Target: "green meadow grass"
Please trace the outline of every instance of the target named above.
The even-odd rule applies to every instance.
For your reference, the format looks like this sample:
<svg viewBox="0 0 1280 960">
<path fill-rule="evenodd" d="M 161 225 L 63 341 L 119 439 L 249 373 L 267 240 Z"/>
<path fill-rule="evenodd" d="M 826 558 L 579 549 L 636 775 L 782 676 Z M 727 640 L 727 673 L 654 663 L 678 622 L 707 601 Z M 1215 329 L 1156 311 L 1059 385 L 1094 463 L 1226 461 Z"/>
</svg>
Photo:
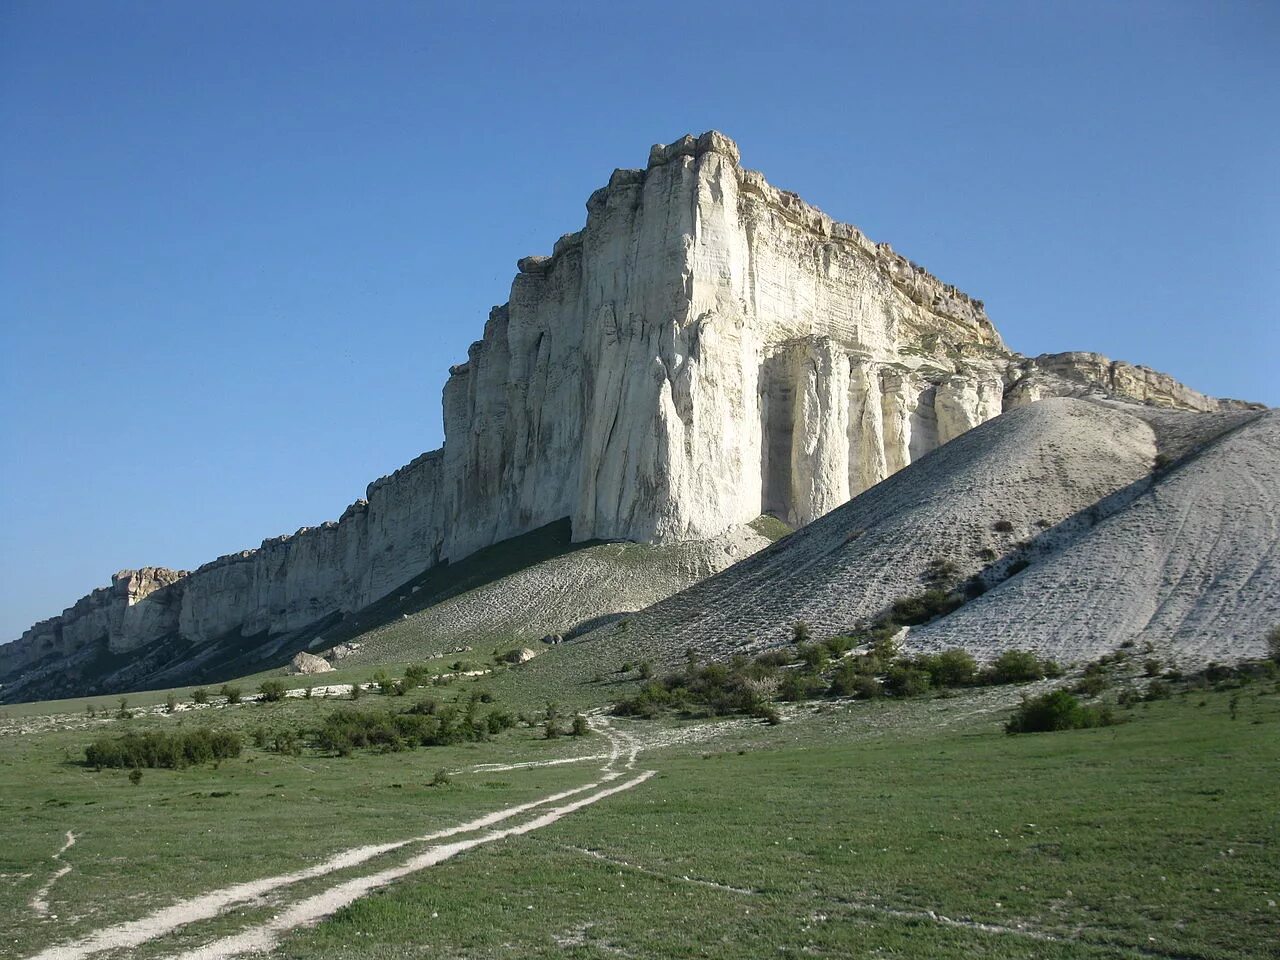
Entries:
<svg viewBox="0 0 1280 960">
<path fill-rule="evenodd" d="M 993 717 L 940 730 L 916 724 L 863 737 L 858 706 L 796 722 L 787 737 L 758 725 L 732 749 L 673 750 L 642 756 L 642 765 L 661 771 L 654 780 L 521 840 L 479 850 L 370 897 L 288 942 L 282 956 L 339 957 L 359 945 L 385 956 L 598 956 L 731 957 L 794 956 L 1033 957 L 1176 957 L 1241 958 L 1273 955 L 1280 931 L 1277 786 L 1280 782 L 1280 695 L 1257 684 L 1241 697 L 1236 721 L 1229 718 L 1229 693 L 1193 694 L 1132 711 L 1132 722 L 1111 728 L 1008 738 Z M 933 914 L 999 929 L 938 923 Z"/>
<path fill-rule="evenodd" d="M 952 698 L 807 706 L 790 711 L 784 724 L 614 721 L 626 730 L 676 739 L 701 729 L 704 739 L 654 748 L 638 761 L 656 777 L 531 834 L 480 847 L 373 894 L 281 943 L 284 957 L 727 957 L 798 956 L 1247 958 L 1273 955 L 1280 930 L 1280 789 L 1280 696 L 1273 681 L 1258 681 L 1237 692 L 1193 692 L 1132 709 L 1120 727 L 1012 737 L 1000 731 L 1013 692 L 971 691 Z M 407 838 L 596 779 L 600 762 L 496 772 L 457 772 L 476 764 L 529 761 L 604 751 L 604 738 L 546 740 L 525 726 L 483 743 L 336 759 L 308 751 L 293 759 L 253 750 L 215 767 L 146 771 L 136 787 L 122 771 L 94 772 L 77 763 L 85 743 L 102 732 L 200 722 L 240 728 L 306 725 L 348 701 L 293 700 L 0 737 L 0 937 L 0 954 L 17 957 L 214 887 L 294 870 L 349 846 Z M 393 853 L 373 863 L 288 890 L 280 901 L 251 905 L 130 952 L 145 959 L 204 942 L 276 913 L 280 904 L 399 860 Z M 49 897 L 56 920 L 34 917 L 27 901 L 50 875 L 67 829 L 79 836 Z M 465 697 L 480 680 L 395 698 L 366 695 L 360 706 L 400 708 L 420 697 Z M 428 785 L 439 769 L 455 771 L 448 786 Z"/>
</svg>

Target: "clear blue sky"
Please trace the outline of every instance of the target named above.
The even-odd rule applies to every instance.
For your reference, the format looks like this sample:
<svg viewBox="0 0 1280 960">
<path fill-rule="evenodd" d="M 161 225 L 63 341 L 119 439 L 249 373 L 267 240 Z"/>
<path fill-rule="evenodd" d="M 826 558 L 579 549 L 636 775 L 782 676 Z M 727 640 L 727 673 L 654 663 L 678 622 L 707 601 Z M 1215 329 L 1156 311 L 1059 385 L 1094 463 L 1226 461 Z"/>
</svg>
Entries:
<svg viewBox="0 0 1280 960">
<path fill-rule="evenodd" d="M 1280 404 L 1276 303 L 1280 302 L 1280 4 L 1269 2 L 827 4 L 512 4 L 352 3 L 8 2 L 0 5 L 0 589 L 0 642 L 14 638 L 35 619 L 55 614 L 120 568 L 151 564 L 186 567 L 335 516 L 373 480 L 441 442 L 440 387 L 495 303 L 505 301 L 515 262 L 583 224 L 585 199 L 618 166 L 643 166 L 650 143 L 716 127 L 738 140 L 746 164 L 982 299 L 1011 346 L 1027 354 L 1084 348 L 1163 369 L 1204 391 Z"/>
</svg>

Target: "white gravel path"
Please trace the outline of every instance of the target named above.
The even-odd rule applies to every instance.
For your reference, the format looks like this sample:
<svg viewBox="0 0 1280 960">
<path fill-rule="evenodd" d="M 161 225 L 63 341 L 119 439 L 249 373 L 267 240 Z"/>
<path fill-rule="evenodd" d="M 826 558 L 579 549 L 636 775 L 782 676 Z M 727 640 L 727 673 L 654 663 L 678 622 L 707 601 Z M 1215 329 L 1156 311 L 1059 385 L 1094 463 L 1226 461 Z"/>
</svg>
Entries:
<svg viewBox="0 0 1280 960">
<path fill-rule="evenodd" d="M 268 893 L 355 866 L 412 844 L 434 843 L 430 848 L 399 865 L 347 881 L 285 909 L 270 922 L 203 947 L 182 956 L 227 957 L 250 951 L 267 949 L 288 929 L 320 919 L 372 890 L 450 858 L 474 847 L 542 828 L 571 813 L 644 782 L 655 772 L 647 770 L 621 783 L 605 787 L 634 769 L 641 746 L 631 734 L 615 729 L 606 718 L 592 718 L 592 725 L 609 739 L 610 747 L 599 777 L 590 783 L 497 811 L 442 831 L 383 844 L 361 846 L 345 850 L 314 866 L 294 872 L 232 885 L 172 904 L 138 920 L 107 927 L 71 942 L 54 946 L 31 956 L 28 960 L 79 960 L 105 951 L 126 950 L 161 937 L 190 924 L 216 917 L 234 905 L 258 901 Z M 487 828 L 550 804 L 560 804 L 532 819 L 497 831 Z M 487 830 L 476 837 L 439 844 L 442 840 Z"/>
</svg>

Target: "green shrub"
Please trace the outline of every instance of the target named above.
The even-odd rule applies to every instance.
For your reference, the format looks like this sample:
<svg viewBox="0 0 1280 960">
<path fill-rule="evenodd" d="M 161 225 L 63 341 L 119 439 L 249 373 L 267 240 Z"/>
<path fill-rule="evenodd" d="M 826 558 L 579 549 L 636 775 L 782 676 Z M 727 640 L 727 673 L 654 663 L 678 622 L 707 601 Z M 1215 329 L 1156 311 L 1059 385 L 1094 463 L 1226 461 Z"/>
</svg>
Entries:
<svg viewBox="0 0 1280 960">
<path fill-rule="evenodd" d="M 452 781 L 446 770 L 440 768 L 434 775 L 430 782 L 430 786 L 435 787 L 451 785 Z"/>
<path fill-rule="evenodd" d="M 998 532 L 1007 533 L 1012 532 L 1014 528 L 1013 523 L 1005 519 L 999 519 L 993 524 L 993 528 Z"/>
<path fill-rule="evenodd" d="M 579 712 L 575 712 L 572 720 L 571 735 L 575 737 L 581 737 L 589 735 L 591 731 L 586 717 Z"/>
<path fill-rule="evenodd" d="M 128 779 L 132 785 L 137 786 L 139 785 L 143 777 L 143 773 L 141 769 L 135 767 L 128 775 Z"/>
<path fill-rule="evenodd" d="M 881 683 L 873 676 L 857 671 L 855 663 L 843 664 L 833 677 L 828 692 L 833 696 L 845 696 L 860 699 L 872 699 L 881 695 L 882 691 Z"/>
<path fill-rule="evenodd" d="M 1072 692 L 1079 695 L 1092 698 L 1096 697 L 1109 687 L 1109 680 L 1101 671 L 1092 673 L 1087 671 L 1080 681 L 1073 687 Z"/>
<path fill-rule="evenodd" d="M 822 641 L 822 645 L 826 648 L 829 654 L 833 659 L 842 657 L 848 652 L 858 646 L 858 642 L 854 637 L 845 635 L 836 635 L 828 638 Z"/>
<path fill-rule="evenodd" d="M 1003 652 L 993 663 L 986 673 L 986 677 L 990 682 L 998 684 L 1030 682 L 1046 678 L 1057 667 L 1050 661 L 1043 662 L 1030 651 L 1013 649 Z"/>
<path fill-rule="evenodd" d="M 936 588 L 931 588 L 921 594 L 899 599 L 893 603 L 889 616 L 894 623 L 905 626 L 912 626 L 921 624 L 952 612 L 964 603 L 964 596 Z"/>
<path fill-rule="evenodd" d="M 820 695 L 826 690 L 827 685 L 820 676 L 806 673 L 796 670 L 790 670 L 783 676 L 778 685 L 777 698 L 784 701 L 793 702 L 807 700 Z"/>
<path fill-rule="evenodd" d="M 829 649 L 823 644 L 805 643 L 795 646 L 795 652 L 798 660 L 810 670 L 820 670 L 829 658 Z"/>
<path fill-rule="evenodd" d="M 798 645 L 805 643 L 810 639 L 810 630 L 806 621 L 798 620 L 792 624 L 792 642 Z"/>
<path fill-rule="evenodd" d="M 101 737 L 85 748 L 86 764 L 95 768 L 179 768 L 239 756 L 243 742 L 238 734 L 230 731 L 201 729 L 188 731 L 132 733 L 119 737 Z"/>
<path fill-rule="evenodd" d="M 1148 701 L 1154 701 L 1168 699 L 1172 696 L 1172 687 L 1166 682 L 1159 680 L 1152 680 L 1147 686 L 1144 698 Z"/>
<path fill-rule="evenodd" d="M 298 735 L 295 731 L 288 729 L 276 732 L 271 741 L 271 748 L 277 753 L 289 756 L 299 756 L 302 752 L 302 743 Z"/>
<path fill-rule="evenodd" d="M 423 686 L 431 679 L 432 673 L 431 669 L 425 664 L 411 664 L 404 669 L 404 680 L 407 685 L 412 687 Z"/>
<path fill-rule="evenodd" d="M 763 720 L 770 725 L 777 725 L 782 723 L 782 717 L 776 708 L 769 704 L 760 704 L 753 713 L 753 715 Z"/>
<path fill-rule="evenodd" d="M 234 705 L 240 703 L 242 698 L 242 692 L 240 687 L 227 684 L 223 686 L 220 691 L 221 695 L 226 698 L 228 704 Z"/>
<path fill-rule="evenodd" d="M 1059 731 L 1109 725 L 1116 722 L 1108 707 L 1085 707 L 1071 694 L 1063 690 L 1055 690 L 1037 697 L 1023 700 L 1005 725 L 1006 732 L 1010 734 Z"/>
<path fill-rule="evenodd" d="M 922 656 L 917 659 L 917 666 L 928 672 L 933 685 L 939 687 L 960 687 L 974 684 L 978 678 L 978 668 L 975 660 L 967 651 L 957 648 L 952 648 L 931 656 Z"/>
<path fill-rule="evenodd" d="M 127 698 L 122 698 L 119 703 L 119 708 L 116 715 L 117 719 L 127 720 L 132 717 L 132 712 L 129 710 Z"/>
<path fill-rule="evenodd" d="M 165 702 L 165 713 L 172 713 L 176 710 L 178 703 L 177 693 L 171 692 L 167 694 Z"/>
<path fill-rule="evenodd" d="M 896 696 L 918 696 L 928 691 L 930 687 L 930 678 L 928 673 L 905 663 L 897 663 L 890 668 L 886 674 L 884 681 L 884 688 Z"/>
<path fill-rule="evenodd" d="M 279 702 L 287 695 L 287 687 L 281 680 L 270 679 L 262 682 L 259 686 L 259 692 L 262 696 L 263 700 L 267 702 Z"/>
<path fill-rule="evenodd" d="M 640 679 L 647 680 L 653 676 L 653 668 L 652 663 L 648 660 L 643 660 L 639 666 L 638 671 Z"/>
<path fill-rule="evenodd" d="M 940 586 L 951 582 L 959 577 L 960 571 L 957 565 L 948 558 L 937 557 L 931 560 L 921 578 L 926 583 Z"/>
<path fill-rule="evenodd" d="M 354 701 L 359 700 L 362 695 L 363 691 L 362 683 L 359 681 L 352 682 L 350 693 L 350 699 Z"/>
<path fill-rule="evenodd" d="M 347 757 L 356 749 L 374 749 L 383 752 L 398 752 L 420 746 L 437 746 L 485 739 L 493 729 L 511 725 L 510 714 L 500 714 L 497 720 L 468 717 L 453 707 L 437 709 L 420 704 L 400 713 L 376 710 L 365 711 L 354 708 L 342 708 L 331 713 L 314 733 L 314 740 L 320 749 Z"/>
<path fill-rule="evenodd" d="M 1274 663 L 1280 664 L 1280 624 L 1270 630 L 1266 637 L 1268 655 Z"/>
</svg>

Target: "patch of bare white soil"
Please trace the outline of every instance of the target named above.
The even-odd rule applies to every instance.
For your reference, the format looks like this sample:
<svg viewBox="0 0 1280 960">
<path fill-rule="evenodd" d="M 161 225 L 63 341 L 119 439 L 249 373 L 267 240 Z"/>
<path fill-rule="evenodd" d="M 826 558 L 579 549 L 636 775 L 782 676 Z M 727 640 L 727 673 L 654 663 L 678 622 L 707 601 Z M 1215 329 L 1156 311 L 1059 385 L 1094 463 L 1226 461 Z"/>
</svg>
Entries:
<svg viewBox="0 0 1280 960">
<path fill-rule="evenodd" d="M 55 883 L 72 870 L 72 866 L 63 861 L 62 857 L 75 843 L 77 838 L 75 833 L 67 830 L 64 845 L 50 858 L 60 865 L 29 901 L 32 910 L 41 917 L 49 916 L 50 907 L 47 898 Z"/>
</svg>

